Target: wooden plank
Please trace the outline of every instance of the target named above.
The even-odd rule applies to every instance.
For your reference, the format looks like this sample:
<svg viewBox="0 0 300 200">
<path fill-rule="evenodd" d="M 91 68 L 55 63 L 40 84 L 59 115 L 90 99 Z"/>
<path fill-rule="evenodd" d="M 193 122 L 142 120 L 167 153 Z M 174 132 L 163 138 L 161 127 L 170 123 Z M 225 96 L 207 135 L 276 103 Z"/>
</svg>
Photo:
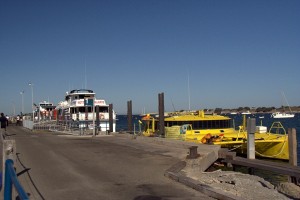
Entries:
<svg viewBox="0 0 300 200">
<path fill-rule="evenodd" d="M 300 178 L 300 167 L 294 166 L 288 164 L 275 162 L 260 160 L 251 160 L 244 158 L 240 157 L 236 157 L 233 159 L 232 160 L 227 158 L 226 161 L 234 165 L 238 165 L 243 166 L 266 170 L 274 172 L 281 174 L 283 174 L 295 177 Z"/>
<path fill-rule="evenodd" d="M 222 158 L 224 159 L 228 157 L 231 159 L 235 159 L 233 158 L 236 157 L 236 152 L 232 152 L 234 151 L 230 152 L 227 148 L 221 148 L 218 152 L 218 158 Z"/>
</svg>

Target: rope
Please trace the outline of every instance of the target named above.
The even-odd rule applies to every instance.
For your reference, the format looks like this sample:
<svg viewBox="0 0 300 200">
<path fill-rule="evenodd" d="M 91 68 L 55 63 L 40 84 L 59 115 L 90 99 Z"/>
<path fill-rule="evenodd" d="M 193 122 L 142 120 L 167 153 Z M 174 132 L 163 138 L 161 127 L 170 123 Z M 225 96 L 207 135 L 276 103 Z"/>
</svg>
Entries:
<svg viewBox="0 0 300 200">
<path fill-rule="evenodd" d="M 229 150 L 229 151 L 233 151 L 241 147 L 243 145 L 240 145 L 236 147 Z"/>
<path fill-rule="evenodd" d="M 260 153 L 257 151 L 255 151 L 258 155 L 266 157 L 273 158 L 281 154 L 282 154 L 284 148 L 286 143 L 286 140 L 285 140 L 281 148 L 280 152 L 276 154 L 271 156 L 265 155 L 261 153 Z"/>
</svg>

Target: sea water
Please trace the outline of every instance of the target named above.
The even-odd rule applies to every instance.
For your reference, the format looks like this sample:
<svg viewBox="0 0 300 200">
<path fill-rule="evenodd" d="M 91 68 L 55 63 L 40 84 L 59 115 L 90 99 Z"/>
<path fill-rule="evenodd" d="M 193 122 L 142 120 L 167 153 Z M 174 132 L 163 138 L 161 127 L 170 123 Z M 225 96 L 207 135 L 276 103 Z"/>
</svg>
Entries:
<svg viewBox="0 0 300 200">
<path fill-rule="evenodd" d="M 249 114 L 245 116 L 248 118 L 255 118 L 256 120 L 256 125 L 261 125 L 265 126 L 269 129 L 274 121 L 278 122 L 277 121 L 281 122 L 283 126 L 286 130 L 287 133 L 288 129 L 289 128 L 294 128 L 296 129 L 297 141 L 297 151 L 298 159 L 297 157 L 298 165 L 299 167 L 300 165 L 300 113 L 296 113 L 294 118 L 276 119 L 272 118 L 270 113 L 266 114 L 261 114 L 257 113 L 259 114 Z M 128 130 L 127 119 L 127 115 L 117 115 L 117 123 L 116 128 L 117 132 L 124 131 Z M 133 115 L 133 120 L 132 118 L 133 125 L 133 129 L 137 132 L 139 132 L 141 128 L 139 122 L 141 118 L 141 116 L 137 115 Z M 236 115 L 228 115 L 231 119 L 232 117 L 235 127 L 237 127 L 242 124 L 243 116 L 243 115 L 238 114 Z"/>
</svg>

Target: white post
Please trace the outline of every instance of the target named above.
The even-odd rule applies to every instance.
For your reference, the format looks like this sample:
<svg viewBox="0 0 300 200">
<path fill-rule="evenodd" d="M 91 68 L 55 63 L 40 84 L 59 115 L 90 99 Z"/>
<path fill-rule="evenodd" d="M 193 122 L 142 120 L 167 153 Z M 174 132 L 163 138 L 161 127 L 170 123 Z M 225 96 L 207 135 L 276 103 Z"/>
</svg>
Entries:
<svg viewBox="0 0 300 200">
<path fill-rule="evenodd" d="M 255 118 L 248 118 L 247 121 L 247 158 L 250 159 L 255 159 L 255 136 L 256 126 L 256 122 Z"/>
<path fill-rule="evenodd" d="M 15 116 L 15 109 L 16 111 L 15 107 L 15 104 L 16 103 L 12 102 L 13 110 L 13 116 Z"/>
</svg>

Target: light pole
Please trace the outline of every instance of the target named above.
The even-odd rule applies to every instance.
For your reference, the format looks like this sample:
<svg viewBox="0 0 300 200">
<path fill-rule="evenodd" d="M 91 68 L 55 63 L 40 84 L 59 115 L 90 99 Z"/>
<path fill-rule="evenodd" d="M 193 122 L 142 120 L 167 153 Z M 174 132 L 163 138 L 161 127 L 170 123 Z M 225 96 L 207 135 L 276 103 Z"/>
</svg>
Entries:
<svg viewBox="0 0 300 200">
<path fill-rule="evenodd" d="M 32 84 L 30 81 L 29 86 L 31 86 L 32 98 L 32 107 L 31 105 L 32 109 L 32 120 L 34 123 L 34 113 L 33 100 L 33 82 Z"/>
<path fill-rule="evenodd" d="M 24 110 L 24 104 L 23 97 L 24 91 L 22 91 L 20 92 L 21 96 L 21 101 L 22 109 L 21 110 L 23 116 Z"/>
<path fill-rule="evenodd" d="M 12 102 L 13 110 L 13 114 L 12 114 L 14 118 L 15 114 L 15 104 L 16 103 Z"/>
</svg>

